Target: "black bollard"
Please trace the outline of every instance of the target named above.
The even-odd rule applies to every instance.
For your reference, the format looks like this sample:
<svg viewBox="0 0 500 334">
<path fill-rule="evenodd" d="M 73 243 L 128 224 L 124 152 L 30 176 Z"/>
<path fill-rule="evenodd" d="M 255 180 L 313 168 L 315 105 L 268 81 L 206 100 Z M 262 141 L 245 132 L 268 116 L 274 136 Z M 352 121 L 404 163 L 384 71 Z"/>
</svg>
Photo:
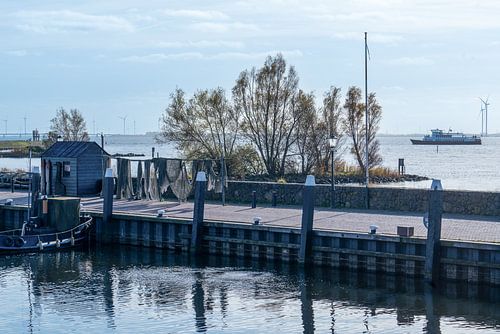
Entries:
<svg viewBox="0 0 500 334">
<path fill-rule="evenodd" d="M 96 226 L 96 237 L 97 241 L 102 242 L 107 240 L 105 234 L 108 229 L 109 225 L 111 224 L 113 208 L 114 182 L 113 173 L 111 168 L 107 168 L 105 174 L 103 186 L 103 199 L 104 197 L 103 206 L 103 214 L 101 223 L 99 225 L 99 220 Z"/>
<path fill-rule="evenodd" d="M 312 236 L 314 213 L 315 187 L 315 177 L 312 175 L 308 175 L 303 189 L 303 202 L 302 219 L 301 238 L 301 242 L 299 254 L 299 263 L 304 263 L 310 259 L 312 247 Z"/>
<path fill-rule="evenodd" d="M 275 207 L 277 206 L 277 192 L 278 191 L 274 190 L 272 192 L 272 206 Z"/>
<path fill-rule="evenodd" d="M 440 252 L 441 225 L 442 221 L 443 203 L 443 189 L 440 180 L 433 180 L 429 194 L 429 206 L 427 230 L 426 251 L 426 255 L 424 267 L 424 274 L 426 281 L 432 284 L 436 284 L 439 280 Z"/>
<path fill-rule="evenodd" d="M 256 208 L 256 191 L 252 191 L 252 208 Z"/>
<path fill-rule="evenodd" d="M 201 250 L 202 232 L 204 216 L 204 206 L 206 183 L 207 181 L 205 172 L 199 171 L 196 176 L 195 191 L 195 195 L 193 215 L 192 231 L 191 238 L 191 253 L 199 253 Z"/>
</svg>

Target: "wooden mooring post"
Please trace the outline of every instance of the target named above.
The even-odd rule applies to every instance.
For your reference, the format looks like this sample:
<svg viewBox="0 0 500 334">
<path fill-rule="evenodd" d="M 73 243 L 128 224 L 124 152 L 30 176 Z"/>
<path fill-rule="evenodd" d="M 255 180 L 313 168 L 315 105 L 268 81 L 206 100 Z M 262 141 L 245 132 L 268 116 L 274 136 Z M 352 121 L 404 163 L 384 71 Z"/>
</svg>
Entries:
<svg viewBox="0 0 500 334">
<path fill-rule="evenodd" d="M 196 174 L 195 193 L 194 204 L 193 217 L 191 239 L 191 252 L 195 253 L 199 253 L 201 249 L 202 232 L 204 215 L 204 208 L 205 194 L 206 184 L 207 180 L 205 172 L 201 171 Z"/>
<path fill-rule="evenodd" d="M 31 174 L 30 183 L 31 181 L 30 187 L 31 195 L 30 193 L 31 198 L 30 202 L 31 204 L 29 216 L 28 218 L 37 216 L 38 212 L 38 198 L 40 191 L 41 180 L 40 171 L 39 167 L 33 167 L 33 170 Z"/>
<path fill-rule="evenodd" d="M 424 267 L 424 272 L 425 280 L 432 284 L 436 284 L 439 280 L 440 258 L 440 246 L 441 230 L 443 206 L 443 189 L 440 180 L 432 180 L 431 189 L 429 192 L 429 207 L 427 225 L 426 255 Z"/>
<path fill-rule="evenodd" d="M 311 257 L 312 245 L 312 236 L 314 212 L 315 190 L 315 177 L 312 175 L 308 175 L 303 189 L 303 204 L 302 217 L 301 238 L 301 242 L 298 259 L 299 263 L 304 263 L 308 261 Z"/>
<path fill-rule="evenodd" d="M 405 167 L 404 158 L 399 158 L 398 161 L 398 171 L 399 175 L 404 175 L 405 173 Z"/>
<path fill-rule="evenodd" d="M 105 174 L 103 185 L 103 212 L 102 221 L 96 224 L 96 240 L 100 242 L 105 241 L 104 238 L 106 231 L 111 223 L 113 210 L 114 183 L 113 172 L 111 168 L 107 168 Z"/>
</svg>

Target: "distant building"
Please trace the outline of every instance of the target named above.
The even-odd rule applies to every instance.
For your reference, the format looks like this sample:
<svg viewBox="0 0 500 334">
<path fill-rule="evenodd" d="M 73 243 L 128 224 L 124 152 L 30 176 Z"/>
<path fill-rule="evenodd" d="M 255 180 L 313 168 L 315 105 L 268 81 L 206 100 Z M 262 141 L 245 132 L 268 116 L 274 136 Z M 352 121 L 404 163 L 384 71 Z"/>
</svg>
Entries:
<svg viewBox="0 0 500 334">
<path fill-rule="evenodd" d="M 55 143 L 44 152 L 41 157 L 41 161 L 42 193 L 48 195 L 76 196 L 93 195 L 100 193 L 102 185 L 102 179 L 109 160 L 110 155 L 105 151 L 96 143 L 92 141 L 85 142 L 79 141 L 61 141 Z"/>
</svg>

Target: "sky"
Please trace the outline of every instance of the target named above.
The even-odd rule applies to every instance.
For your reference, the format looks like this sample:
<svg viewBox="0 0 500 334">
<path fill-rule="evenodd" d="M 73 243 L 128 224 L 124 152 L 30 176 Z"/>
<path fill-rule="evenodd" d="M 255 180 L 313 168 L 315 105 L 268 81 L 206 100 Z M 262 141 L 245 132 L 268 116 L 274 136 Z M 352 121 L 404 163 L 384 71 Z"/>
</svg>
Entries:
<svg viewBox="0 0 500 334">
<path fill-rule="evenodd" d="M 316 93 L 318 105 L 329 86 L 341 87 L 344 94 L 351 85 L 364 87 L 364 31 L 368 32 L 370 59 L 368 63 L 368 90 L 376 93 L 383 109 L 380 134 L 424 133 L 433 128 L 451 129 L 468 133 L 481 132 L 480 99 L 489 97 L 488 133 L 500 132 L 500 40 L 500 1 L 424 0 L 311 1 L 279 0 L 232 1 L 145 1 L 131 0 L 109 1 L 29 1 L 1 0 L 0 9 L 0 132 L 24 132 L 25 119 L 27 131 L 36 128 L 43 132 L 48 131 L 51 119 L 59 108 L 77 108 L 84 114 L 89 132 L 124 133 L 131 134 L 158 130 L 158 119 L 169 104 L 169 96 L 177 86 L 190 95 L 199 89 L 223 87 L 229 95 L 241 70 L 262 66 L 266 57 L 280 52 L 299 74 L 301 89 Z"/>
</svg>

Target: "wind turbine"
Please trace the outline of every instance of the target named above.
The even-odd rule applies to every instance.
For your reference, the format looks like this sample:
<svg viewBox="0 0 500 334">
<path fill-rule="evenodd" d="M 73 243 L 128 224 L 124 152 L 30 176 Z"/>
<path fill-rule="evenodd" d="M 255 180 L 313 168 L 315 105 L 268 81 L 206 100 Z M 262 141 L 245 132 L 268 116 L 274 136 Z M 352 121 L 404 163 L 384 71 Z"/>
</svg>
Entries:
<svg viewBox="0 0 500 334">
<path fill-rule="evenodd" d="M 486 101 L 481 98 L 479 98 L 483 104 L 484 105 L 485 121 L 485 135 L 487 138 L 488 134 L 488 109 L 489 101 L 488 103 L 489 97 L 489 95 L 487 99 L 486 97 Z"/>
<path fill-rule="evenodd" d="M 481 138 L 484 134 L 484 110 L 482 102 L 481 104 L 481 108 L 479 114 L 481 117 Z"/>
<path fill-rule="evenodd" d="M 125 123 L 126 125 L 126 120 L 128 116 L 119 116 L 117 117 L 123 120 L 123 134 L 125 135 L 126 130 Z"/>
</svg>

